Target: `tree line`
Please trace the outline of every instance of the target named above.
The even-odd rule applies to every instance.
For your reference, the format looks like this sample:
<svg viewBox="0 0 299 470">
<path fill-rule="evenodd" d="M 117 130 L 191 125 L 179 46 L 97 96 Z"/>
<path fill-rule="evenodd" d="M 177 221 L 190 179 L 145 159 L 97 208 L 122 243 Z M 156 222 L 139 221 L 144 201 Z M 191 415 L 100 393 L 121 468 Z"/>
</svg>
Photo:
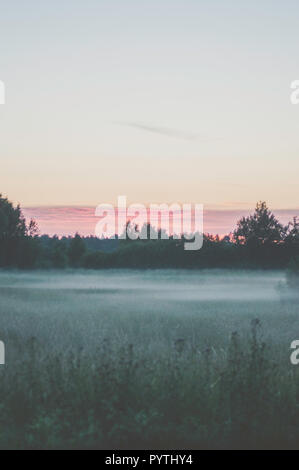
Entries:
<svg viewBox="0 0 299 470">
<path fill-rule="evenodd" d="M 6 198 L 0 194 L 0 267 L 13 267 L 27 269 L 39 268 L 46 269 L 57 268 L 61 269 L 69 267 L 98 269 L 103 268 L 217 268 L 284 268 L 289 265 L 299 265 L 299 223 L 296 217 L 286 225 L 280 223 L 264 202 L 257 203 L 254 214 L 239 219 L 235 231 L 222 238 L 217 235 L 204 234 L 204 241 L 202 249 L 197 251 L 184 251 L 184 239 L 177 239 L 173 237 L 162 239 L 160 230 L 158 240 L 140 239 L 133 241 L 129 238 L 125 239 L 101 239 L 92 236 L 82 237 L 77 233 L 74 237 L 40 236 L 37 225 L 33 219 L 27 223 L 22 213 L 20 206 L 15 206 Z M 141 228 L 141 230 L 151 230 L 149 225 Z M 129 222 L 126 230 L 130 230 Z"/>
</svg>

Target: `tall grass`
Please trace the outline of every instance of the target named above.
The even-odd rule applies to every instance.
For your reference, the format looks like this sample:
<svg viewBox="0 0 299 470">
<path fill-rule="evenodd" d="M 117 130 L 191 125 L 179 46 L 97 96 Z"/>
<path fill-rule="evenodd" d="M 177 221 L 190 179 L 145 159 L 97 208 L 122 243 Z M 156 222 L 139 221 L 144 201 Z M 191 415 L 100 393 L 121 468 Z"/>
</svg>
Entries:
<svg viewBox="0 0 299 470">
<path fill-rule="evenodd" d="M 272 448 L 299 448 L 299 368 L 290 364 L 290 344 L 299 329 L 298 309 L 294 302 L 280 304 L 279 300 L 239 301 L 171 301 L 159 294 L 157 302 L 151 289 L 149 302 L 147 293 L 117 292 L 110 289 L 105 293 L 94 287 L 86 289 L 87 275 L 75 278 L 76 287 L 70 285 L 68 277 L 58 278 L 60 288 L 52 288 L 56 274 L 43 278 L 36 275 L 6 274 L 1 277 L 0 298 L 0 338 L 6 344 L 6 366 L 0 366 L 0 448 L 52 449 L 57 448 L 149 449 Z M 219 277 L 216 286 L 219 292 Z"/>
<path fill-rule="evenodd" d="M 297 448 L 299 427 L 299 376 L 295 367 L 292 371 L 276 361 L 271 350 L 262 341 L 259 336 L 260 325 L 258 320 L 252 320 L 250 336 L 242 341 L 237 332 L 232 333 L 228 347 L 219 351 L 209 348 L 201 351 L 191 347 L 188 341 L 175 342 L 167 353 L 154 359 L 142 357 L 135 351 L 134 344 L 124 344 L 118 348 L 108 340 L 103 341 L 95 354 L 87 354 L 84 349 L 62 354 L 44 354 L 42 346 L 33 338 L 27 341 L 22 356 L 13 368 L 1 369 L 0 406 L 0 448 L 102 448 L 106 449 L 159 448 Z"/>
</svg>

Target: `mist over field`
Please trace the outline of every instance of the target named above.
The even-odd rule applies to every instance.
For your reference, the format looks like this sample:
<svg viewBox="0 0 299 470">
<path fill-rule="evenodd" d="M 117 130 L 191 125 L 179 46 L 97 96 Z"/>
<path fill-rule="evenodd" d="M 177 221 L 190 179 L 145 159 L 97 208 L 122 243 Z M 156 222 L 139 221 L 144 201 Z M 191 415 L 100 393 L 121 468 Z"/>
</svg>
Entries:
<svg viewBox="0 0 299 470">
<path fill-rule="evenodd" d="M 0 321 L 2 334 L 13 331 L 18 334 L 39 339 L 54 350 L 57 346 L 75 348 L 79 345 L 85 348 L 95 347 L 103 338 L 108 337 L 116 342 L 128 341 L 143 348 L 158 343 L 162 349 L 178 337 L 183 337 L 186 341 L 215 344 L 219 340 L 222 345 L 231 332 L 237 329 L 246 329 L 251 318 L 259 317 L 263 319 L 266 335 L 276 329 L 281 339 L 282 330 L 288 331 L 289 325 L 285 325 L 286 313 L 282 304 L 278 288 L 285 278 L 285 273 L 278 271 L 248 271 L 214 270 L 193 271 L 187 270 L 139 270 L 71 271 L 66 272 L 56 271 L 12 272 L 0 271 L 1 317 Z M 280 328 L 275 327 L 279 315 Z M 8 351 L 12 345 L 7 343 Z"/>
</svg>

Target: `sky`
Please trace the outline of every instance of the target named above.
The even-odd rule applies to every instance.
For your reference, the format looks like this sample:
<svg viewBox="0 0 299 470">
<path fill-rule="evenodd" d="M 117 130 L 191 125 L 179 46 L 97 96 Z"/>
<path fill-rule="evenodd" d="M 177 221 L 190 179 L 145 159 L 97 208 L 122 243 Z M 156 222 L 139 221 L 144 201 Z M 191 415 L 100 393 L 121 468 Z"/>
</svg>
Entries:
<svg viewBox="0 0 299 470">
<path fill-rule="evenodd" d="M 102 203 L 116 204 L 118 195 L 126 195 L 129 203 L 202 203 L 216 217 L 219 211 L 232 212 L 248 212 L 258 200 L 266 200 L 272 209 L 295 212 L 299 207 L 298 175 L 299 171 L 299 107 L 290 103 L 291 82 L 299 78 L 298 46 L 299 40 L 299 2 L 294 0 L 253 0 L 249 2 L 237 0 L 138 0 L 53 0 L 49 2 L 38 0 L 0 0 L 0 78 L 6 85 L 6 105 L 0 105 L 0 192 L 29 211 L 39 214 L 42 226 L 50 216 L 54 232 L 67 230 L 67 222 L 59 218 L 64 207 L 66 215 L 70 209 L 93 208 Z M 77 225 L 84 230 L 84 217 Z M 213 230 L 221 229 L 214 220 Z"/>
</svg>

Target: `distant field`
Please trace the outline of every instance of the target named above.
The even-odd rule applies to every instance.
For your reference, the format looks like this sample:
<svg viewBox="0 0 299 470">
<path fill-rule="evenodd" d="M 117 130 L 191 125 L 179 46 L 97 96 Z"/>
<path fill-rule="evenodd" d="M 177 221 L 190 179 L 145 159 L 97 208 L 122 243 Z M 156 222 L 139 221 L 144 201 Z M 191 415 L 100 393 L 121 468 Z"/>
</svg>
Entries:
<svg viewBox="0 0 299 470">
<path fill-rule="evenodd" d="M 18 448 L 108 448 L 131 448 L 135 446 L 151 448 L 200 448 L 272 446 L 297 447 L 299 416 L 298 411 L 299 383 L 297 369 L 289 361 L 291 340 L 299 338 L 299 313 L 297 303 L 280 299 L 278 287 L 284 280 L 284 272 L 210 270 L 204 271 L 163 270 L 135 271 L 108 270 L 104 271 L 28 272 L 0 271 L 0 338 L 6 345 L 6 366 L 1 366 L 0 413 L 0 446 Z M 283 419 L 283 424 L 276 426 L 277 419 Z"/>
<path fill-rule="evenodd" d="M 0 307 L 1 313 L 0 324 L 3 337 L 8 330 L 29 338 L 33 336 L 42 341 L 45 347 L 70 347 L 76 349 L 79 345 L 85 348 L 96 347 L 105 336 L 118 342 L 129 341 L 142 348 L 159 347 L 163 349 L 178 337 L 197 342 L 196 346 L 204 344 L 221 345 L 225 344 L 231 332 L 237 330 L 247 330 L 251 318 L 259 317 L 263 322 L 265 335 L 274 337 L 279 343 L 292 338 L 297 324 L 299 334 L 299 319 L 293 306 L 281 304 L 277 287 L 284 279 L 284 272 L 200 271 L 164 270 L 150 271 L 131 271 L 110 270 L 106 271 L 40 272 L 25 273 L 0 271 Z"/>
</svg>

